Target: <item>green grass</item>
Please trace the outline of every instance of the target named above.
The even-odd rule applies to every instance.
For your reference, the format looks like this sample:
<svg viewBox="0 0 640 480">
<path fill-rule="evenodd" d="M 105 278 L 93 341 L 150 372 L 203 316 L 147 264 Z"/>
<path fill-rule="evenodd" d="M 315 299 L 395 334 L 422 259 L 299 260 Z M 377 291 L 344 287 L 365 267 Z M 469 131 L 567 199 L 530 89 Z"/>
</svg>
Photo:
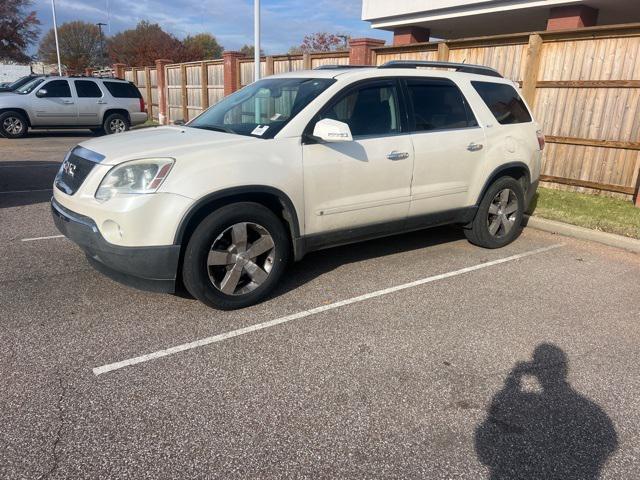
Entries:
<svg viewBox="0 0 640 480">
<path fill-rule="evenodd" d="M 131 130 L 137 129 L 150 127 L 155 126 L 159 126 L 159 123 L 153 120 L 148 120 L 144 123 L 133 127 L 131 127 Z"/>
<path fill-rule="evenodd" d="M 640 239 L 640 208 L 635 207 L 632 202 L 613 198 L 543 188 L 539 188 L 534 205 L 535 209 L 533 214 L 538 217 L 559 221 L 592 229 Z"/>
</svg>

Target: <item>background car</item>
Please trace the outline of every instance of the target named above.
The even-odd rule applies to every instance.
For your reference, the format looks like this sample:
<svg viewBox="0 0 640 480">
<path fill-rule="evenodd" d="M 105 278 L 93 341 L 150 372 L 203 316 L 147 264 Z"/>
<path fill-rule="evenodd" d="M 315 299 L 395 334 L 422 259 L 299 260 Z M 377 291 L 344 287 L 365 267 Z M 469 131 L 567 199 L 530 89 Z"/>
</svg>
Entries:
<svg viewBox="0 0 640 480">
<path fill-rule="evenodd" d="M 12 82 L 6 82 L 0 83 L 0 92 L 12 92 L 29 82 L 36 78 L 42 77 L 40 75 L 32 74 L 21 77 L 16 80 Z"/>
<path fill-rule="evenodd" d="M 119 133 L 128 130 L 131 126 L 144 123 L 148 117 L 144 101 L 137 87 L 130 82 L 118 79 L 107 79 L 87 77 L 37 77 L 13 91 L 0 96 L 0 135 L 11 139 L 25 136 L 30 128 L 87 128 L 96 133 Z"/>
</svg>

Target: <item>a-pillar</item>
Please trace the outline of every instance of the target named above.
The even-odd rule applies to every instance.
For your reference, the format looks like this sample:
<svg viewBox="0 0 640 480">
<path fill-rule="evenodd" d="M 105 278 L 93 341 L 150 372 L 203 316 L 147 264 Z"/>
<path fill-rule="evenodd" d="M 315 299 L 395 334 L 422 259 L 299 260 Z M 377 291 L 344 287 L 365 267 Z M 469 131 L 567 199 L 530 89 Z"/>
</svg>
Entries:
<svg viewBox="0 0 640 480">
<path fill-rule="evenodd" d="M 168 123 L 167 110 L 167 96 L 166 73 L 165 65 L 172 63 L 170 59 L 159 59 L 155 61 L 157 78 L 158 109 L 158 121 L 161 125 L 165 125 Z"/>
<path fill-rule="evenodd" d="M 375 48 L 384 46 L 385 42 L 384 40 L 369 38 L 357 38 L 355 39 L 350 39 L 349 44 L 350 49 L 349 54 L 349 61 L 350 65 L 374 65 L 374 54 L 373 49 Z"/>
</svg>

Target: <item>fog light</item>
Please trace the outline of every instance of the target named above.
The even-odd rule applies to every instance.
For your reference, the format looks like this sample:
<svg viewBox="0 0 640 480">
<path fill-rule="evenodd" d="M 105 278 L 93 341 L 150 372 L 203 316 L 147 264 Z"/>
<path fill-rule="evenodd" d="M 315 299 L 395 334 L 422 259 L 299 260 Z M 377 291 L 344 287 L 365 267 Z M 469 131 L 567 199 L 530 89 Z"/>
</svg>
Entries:
<svg viewBox="0 0 640 480">
<path fill-rule="evenodd" d="M 102 231 L 103 235 L 107 240 L 112 241 L 121 240 L 123 237 L 123 232 L 119 224 L 112 220 L 105 220 L 102 225 Z"/>
</svg>

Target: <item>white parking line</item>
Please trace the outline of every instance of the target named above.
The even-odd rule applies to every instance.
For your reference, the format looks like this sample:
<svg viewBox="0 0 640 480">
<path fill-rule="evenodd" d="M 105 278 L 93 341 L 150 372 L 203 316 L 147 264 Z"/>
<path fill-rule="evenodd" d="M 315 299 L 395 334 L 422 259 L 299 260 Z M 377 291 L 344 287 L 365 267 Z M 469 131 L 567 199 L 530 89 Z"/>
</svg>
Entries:
<svg viewBox="0 0 640 480">
<path fill-rule="evenodd" d="M 10 194 L 23 193 L 42 192 L 53 191 L 51 190 L 53 189 L 50 188 L 46 189 L 28 190 L 8 191 L 0 191 L 0 194 Z"/>
<path fill-rule="evenodd" d="M 496 260 L 429 277 L 412 282 L 384 289 L 308 310 L 250 326 L 179 345 L 140 356 L 117 362 L 93 368 L 93 372 L 96 376 L 137 364 L 146 362 L 218 342 L 278 325 L 367 300 L 440 280 L 460 275 L 485 268 L 520 259 L 545 252 L 564 246 L 561 244 L 557 244 L 545 247 Z"/>
<path fill-rule="evenodd" d="M 26 242 L 42 240 L 54 239 L 58 238 L 62 238 L 65 236 L 63 235 L 52 235 L 54 236 L 50 236 L 38 237 L 21 239 L 22 242 Z"/>
</svg>

